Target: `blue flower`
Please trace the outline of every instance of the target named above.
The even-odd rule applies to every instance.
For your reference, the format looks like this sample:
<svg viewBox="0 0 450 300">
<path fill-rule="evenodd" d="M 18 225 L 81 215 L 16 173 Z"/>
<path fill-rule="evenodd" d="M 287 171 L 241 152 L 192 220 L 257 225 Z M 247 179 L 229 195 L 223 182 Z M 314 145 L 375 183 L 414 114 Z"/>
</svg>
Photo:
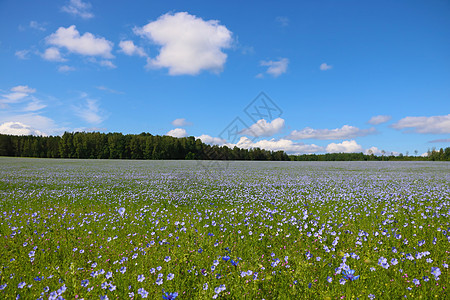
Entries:
<svg viewBox="0 0 450 300">
<path fill-rule="evenodd" d="M 225 261 L 231 260 L 230 259 L 230 257 L 226 255 L 221 258 Z"/>
<path fill-rule="evenodd" d="M 123 217 L 123 216 L 125 212 L 125 208 L 122 207 L 118 209 L 118 213 Z"/>
<path fill-rule="evenodd" d="M 140 294 L 142 298 L 147 298 L 148 294 L 148 293 L 144 288 L 140 288 L 139 290 L 138 288 L 138 293 Z"/>
<path fill-rule="evenodd" d="M 164 299 L 170 300 L 175 299 L 178 295 L 178 293 L 177 292 L 169 293 L 166 292 L 162 297 Z"/>
<path fill-rule="evenodd" d="M 352 281 L 357 280 L 360 276 L 361 275 L 354 276 L 355 270 L 350 269 L 346 271 L 344 269 L 343 274 L 343 278 L 347 280 Z"/>
<path fill-rule="evenodd" d="M 431 270 L 431 274 L 435 276 L 436 280 L 437 280 L 437 279 L 441 274 L 440 268 L 436 267 L 432 267 Z"/>
</svg>

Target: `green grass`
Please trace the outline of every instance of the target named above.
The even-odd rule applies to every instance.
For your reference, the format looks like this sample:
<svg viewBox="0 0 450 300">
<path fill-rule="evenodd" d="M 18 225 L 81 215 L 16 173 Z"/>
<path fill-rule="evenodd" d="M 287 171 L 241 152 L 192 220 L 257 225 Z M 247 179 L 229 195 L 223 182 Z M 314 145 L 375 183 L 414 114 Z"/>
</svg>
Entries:
<svg viewBox="0 0 450 300">
<path fill-rule="evenodd" d="M 213 164 L 190 161 L 132 161 L 68 160 L 0 158 L 0 289 L 0 298 L 5 299 L 47 299 L 63 286 L 67 289 L 59 295 L 66 299 L 96 299 L 106 295 L 110 299 L 130 299 L 129 293 L 134 293 L 134 299 L 141 299 L 138 289 L 146 289 L 148 299 L 161 299 L 164 292 L 178 292 L 178 299 L 209 299 L 213 297 L 231 299 L 369 299 L 370 294 L 379 299 L 444 299 L 448 297 L 449 280 L 448 267 L 449 257 L 450 163 L 338 162 L 236 162 Z M 341 282 L 343 261 L 361 277 Z M 431 273 L 432 267 L 438 267 L 442 271 L 438 281 Z M 389 267 L 384 269 L 379 263 L 381 256 L 387 259 Z M 162 274 L 163 284 L 156 284 L 158 274 Z M 117 210 L 125 207 L 125 214 L 121 217 Z M 221 285 L 225 285 L 225 291 L 214 292 Z M 82 286 L 82 280 L 89 280 L 89 286 Z M 34 260 L 30 260 L 30 251 L 35 251 Z M 143 274 L 145 278 L 141 283 L 136 279 Z M 398 264 L 392 265 L 391 259 L 398 259 Z M 112 277 L 106 278 L 107 272 L 112 272 Z M 169 274 L 175 277 L 171 280 L 166 279 Z M 412 279 L 420 280 L 417 286 Z"/>
</svg>

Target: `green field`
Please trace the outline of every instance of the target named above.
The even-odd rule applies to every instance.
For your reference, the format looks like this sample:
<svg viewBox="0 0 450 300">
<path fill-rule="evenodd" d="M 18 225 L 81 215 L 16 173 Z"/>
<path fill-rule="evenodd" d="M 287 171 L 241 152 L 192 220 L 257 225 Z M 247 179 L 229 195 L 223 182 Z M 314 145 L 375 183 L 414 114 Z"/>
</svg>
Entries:
<svg viewBox="0 0 450 300">
<path fill-rule="evenodd" d="M 448 299 L 450 252 L 450 163 L 412 162 L 255 162 L 80 160 L 0 158 L 0 299 L 66 299 L 171 299 L 347 299 Z"/>
</svg>

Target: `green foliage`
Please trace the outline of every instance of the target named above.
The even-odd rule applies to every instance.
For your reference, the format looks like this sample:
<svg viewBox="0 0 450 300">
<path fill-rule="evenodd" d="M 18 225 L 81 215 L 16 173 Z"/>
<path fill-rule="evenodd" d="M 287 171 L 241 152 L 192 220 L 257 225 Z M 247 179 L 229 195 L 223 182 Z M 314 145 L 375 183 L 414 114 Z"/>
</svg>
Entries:
<svg viewBox="0 0 450 300">
<path fill-rule="evenodd" d="M 142 133 L 138 135 L 131 134 L 125 135 L 118 133 L 80 132 L 72 133 L 66 132 L 61 136 L 16 136 L 0 134 L 0 156 L 55 158 L 118 159 L 131 159 L 140 160 L 145 159 L 158 160 L 165 159 L 190 160 L 194 159 L 205 160 L 245 160 L 268 161 L 392 161 L 416 161 L 420 160 L 443 161 L 450 161 L 450 147 L 429 151 L 426 157 L 416 156 L 409 156 L 400 154 L 399 156 L 389 155 L 376 156 L 372 154 L 368 155 L 361 153 L 334 153 L 320 154 L 288 155 L 282 151 L 270 151 L 258 148 L 246 149 L 241 149 L 235 146 L 232 150 L 226 146 L 208 145 L 192 136 L 183 138 L 177 138 L 169 136 L 154 136 L 148 133 Z"/>
<path fill-rule="evenodd" d="M 148 159 L 155 160 L 170 159 L 185 159 L 190 160 L 194 159 L 211 160 L 289 160 L 288 155 L 281 151 L 276 152 L 259 149 L 240 149 L 236 147 L 232 150 L 226 146 L 212 146 L 205 144 L 199 139 L 195 139 L 195 137 L 177 138 L 169 136 L 154 136 L 148 133 L 142 133 L 138 135 L 129 134 L 125 135 L 118 133 L 80 132 L 72 133 L 66 132 L 61 136 L 24 136 L 0 135 L 0 156 L 59 158 L 100 159 L 133 159 L 137 160 Z"/>
</svg>

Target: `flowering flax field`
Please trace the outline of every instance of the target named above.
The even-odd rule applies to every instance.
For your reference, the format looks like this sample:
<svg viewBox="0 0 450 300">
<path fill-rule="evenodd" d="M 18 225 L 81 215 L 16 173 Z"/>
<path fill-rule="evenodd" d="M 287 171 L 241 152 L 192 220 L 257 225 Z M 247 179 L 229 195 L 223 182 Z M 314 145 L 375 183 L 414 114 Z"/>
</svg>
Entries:
<svg viewBox="0 0 450 300">
<path fill-rule="evenodd" d="M 415 162 L 314 162 L 242 162 L 200 163 L 193 161 L 121 161 L 0 158 L 0 299 L 9 299 L 313 299 L 449 299 L 450 225 L 450 167 L 449 163 Z"/>
</svg>

